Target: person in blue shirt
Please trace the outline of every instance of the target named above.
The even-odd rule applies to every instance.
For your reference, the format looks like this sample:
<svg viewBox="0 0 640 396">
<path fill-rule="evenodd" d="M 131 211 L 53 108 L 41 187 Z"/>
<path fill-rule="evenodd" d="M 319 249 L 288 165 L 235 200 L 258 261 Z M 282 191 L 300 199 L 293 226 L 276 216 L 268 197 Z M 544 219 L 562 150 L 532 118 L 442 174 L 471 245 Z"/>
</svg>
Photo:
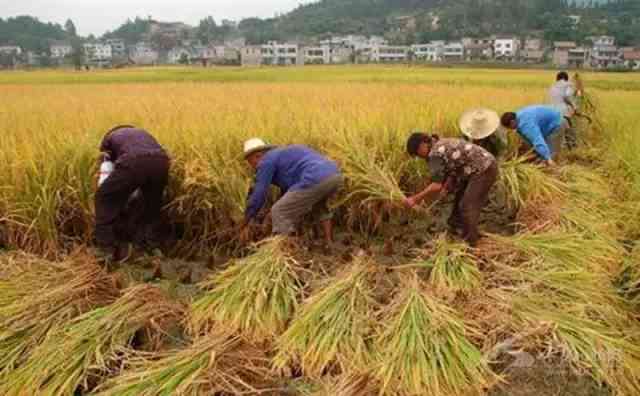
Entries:
<svg viewBox="0 0 640 396">
<path fill-rule="evenodd" d="M 501 123 L 504 127 L 512 130 L 516 130 L 522 139 L 531 146 L 539 158 L 547 164 L 551 166 L 555 165 L 553 157 L 558 154 L 564 143 L 565 133 L 569 125 L 559 110 L 546 106 L 536 105 L 523 108 L 516 112 L 508 112 L 502 115 L 501 119 Z"/>
<path fill-rule="evenodd" d="M 244 150 L 245 159 L 256 172 L 254 188 L 248 199 L 242 236 L 246 239 L 247 226 L 253 222 L 265 203 L 271 185 L 278 186 L 283 194 L 271 209 L 272 221 L 272 233 L 280 235 L 294 235 L 303 218 L 310 213 L 322 226 L 327 247 L 333 242 L 332 217 L 327 204 L 329 198 L 337 192 L 343 183 L 343 178 L 336 163 L 327 159 L 307 146 L 295 145 L 280 147 L 266 144 L 262 139 L 255 138 L 245 141 Z"/>
</svg>

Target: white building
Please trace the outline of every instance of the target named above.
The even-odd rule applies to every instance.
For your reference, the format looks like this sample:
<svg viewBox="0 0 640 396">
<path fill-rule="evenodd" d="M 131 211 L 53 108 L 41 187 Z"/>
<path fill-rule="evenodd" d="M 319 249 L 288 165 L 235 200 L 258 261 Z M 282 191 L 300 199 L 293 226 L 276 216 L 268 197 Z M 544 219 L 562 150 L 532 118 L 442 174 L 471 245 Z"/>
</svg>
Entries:
<svg viewBox="0 0 640 396">
<path fill-rule="evenodd" d="M 592 42 L 594 46 L 614 46 L 615 44 L 615 38 L 612 36 L 608 36 L 604 35 L 602 36 L 590 36 L 586 38 L 587 40 Z"/>
<path fill-rule="evenodd" d="M 14 54 L 19 55 L 23 52 L 22 51 L 21 47 L 17 46 L 9 45 L 3 45 L 5 46 L 0 46 L 0 53 L 5 54 Z"/>
<path fill-rule="evenodd" d="M 85 43 L 83 46 L 85 56 L 86 56 L 88 61 L 94 63 L 105 63 L 111 61 L 113 55 L 112 50 L 110 45 L 102 43 Z"/>
<path fill-rule="evenodd" d="M 304 55 L 297 44 L 285 43 L 280 43 L 273 41 L 261 46 L 262 63 L 266 65 L 304 65 Z"/>
<path fill-rule="evenodd" d="M 494 56 L 498 59 L 513 59 L 518 56 L 519 51 L 520 47 L 520 42 L 517 38 L 513 37 L 507 38 L 496 38 L 494 42 Z"/>
<path fill-rule="evenodd" d="M 444 45 L 443 50 L 443 59 L 446 61 L 464 61 L 464 45 L 460 42 L 449 42 Z"/>
<path fill-rule="evenodd" d="M 50 46 L 50 49 L 51 57 L 55 59 L 62 59 L 66 57 L 71 55 L 73 52 L 73 48 L 70 44 L 66 43 L 55 43 Z"/>
<path fill-rule="evenodd" d="M 245 46 L 241 48 L 240 52 L 241 66 L 251 67 L 260 66 L 262 63 L 262 46 Z"/>
<path fill-rule="evenodd" d="M 322 46 L 308 47 L 304 47 L 304 56 L 305 64 L 327 64 L 331 63 L 331 47 L 328 45 L 320 45 Z"/>
<path fill-rule="evenodd" d="M 130 48 L 129 55 L 131 60 L 135 63 L 141 65 L 150 65 L 158 63 L 159 54 L 149 43 L 145 42 L 140 42 Z"/>
<path fill-rule="evenodd" d="M 411 47 L 415 57 L 419 60 L 422 60 L 432 62 L 438 62 L 442 61 L 442 57 L 444 52 L 444 42 L 431 42 L 426 44 L 416 44 Z"/>
<path fill-rule="evenodd" d="M 109 39 L 105 41 L 105 44 L 111 46 L 112 52 L 112 56 L 124 56 L 126 53 L 126 46 L 124 40 L 120 39 Z"/>
<path fill-rule="evenodd" d="M 371 54 L 371 61 L 376 62 L 385 63 L 404 62 L 408 60 L 408 56 L 410 47 L 406 46 L 401 46 L 377 45 L 372 47 Z"/>
</svg>

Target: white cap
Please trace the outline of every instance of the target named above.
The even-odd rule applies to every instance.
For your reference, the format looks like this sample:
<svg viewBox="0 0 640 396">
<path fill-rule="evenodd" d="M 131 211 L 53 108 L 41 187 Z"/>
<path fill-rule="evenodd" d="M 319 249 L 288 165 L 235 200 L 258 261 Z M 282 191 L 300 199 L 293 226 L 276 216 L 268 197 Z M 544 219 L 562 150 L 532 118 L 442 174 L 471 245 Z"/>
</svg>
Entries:
<svg viewBox="0 0 640 396">
<path fill-rule="evenodd" d="M 262 139 L 258 138 L 253 138 L 248 140 L 244 144 L 244 154 L 245 158 L 252 154 L 256 152 L 269 150 L 275 147 L 274 145 L 270 145 L 265 143 Z"/>
</svg>

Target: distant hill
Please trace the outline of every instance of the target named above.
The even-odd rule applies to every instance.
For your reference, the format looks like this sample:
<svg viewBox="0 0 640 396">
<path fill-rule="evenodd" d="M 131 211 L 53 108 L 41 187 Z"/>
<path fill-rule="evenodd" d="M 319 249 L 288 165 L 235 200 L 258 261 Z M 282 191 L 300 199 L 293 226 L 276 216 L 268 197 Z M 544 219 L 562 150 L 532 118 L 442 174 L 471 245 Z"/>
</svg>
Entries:
<svg viewBox="0 0 640 396">
<path fill-rule="evenodd" d="M 241 23 L 241 30 L 252 41 L 262 41 L 266 38 L 277 39 L 302 39 L 332 34 L 344 34 L 385 35 L 393 41 L 399 43 L 433 39 L 447 39 L 471 35 L 504 34 L 525 34 L 529 32 L 544 32 L 548 39 L 579 39 L 590 34 L 615 34 L 624 37 L 632 37 L 634 33 L 624 34 L 611 24 L 606 23 L 608 17 L 640 16 L 640 1 L 635 0 L 423 0 L 323 0 L 300 6 L 288 13 L 276 18 L 265 20 L 253 20 L 249 23 Z M 567 15 L 582 15 L 587 22 L 579 31 L 568 25 Z M 632 18 L 629 22 L 638 23 Z"/>
<path fill-rule="evenodd" d="M 6 19 L 0 18 L 0 45 L 4 44 L 17 45 L 26 50 L 41 52 L 47 50 L 50 42 L 53 40 L 62 40 L 71 39 L 73 35 L 64 29 L 61 25 L 57 24 L 41 22 L 36 18 L 29 16 L 20 16 Z"/>
</svg>

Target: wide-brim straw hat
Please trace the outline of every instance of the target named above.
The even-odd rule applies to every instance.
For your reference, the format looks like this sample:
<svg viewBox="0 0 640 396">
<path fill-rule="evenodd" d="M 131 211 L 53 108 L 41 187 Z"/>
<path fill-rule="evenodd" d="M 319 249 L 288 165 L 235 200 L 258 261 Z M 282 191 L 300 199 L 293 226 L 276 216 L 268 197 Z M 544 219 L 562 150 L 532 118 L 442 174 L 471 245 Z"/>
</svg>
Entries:
<svg viewBox="0 0 640 396">
<path fill-rule="evenodd" d="M 244 157 L 246 158 L 252 154 L 257 152 L 269 150 L 274 148 L 276 146 L 265 143 L 262 139 L 258 138 L 254 138 L 247 140 L 244 144 Z"/>
<path fill-rule="evenodd" d="M 463 134 L 469 138 L 475 140 L 483 139 L 491 135 L 497 131 L 500 126 L 500 118 L 497 112 L 489 109 L 481 108 L 466 111 L 461 117 L 459 121 L 459 126 Z"/>
</svg>

